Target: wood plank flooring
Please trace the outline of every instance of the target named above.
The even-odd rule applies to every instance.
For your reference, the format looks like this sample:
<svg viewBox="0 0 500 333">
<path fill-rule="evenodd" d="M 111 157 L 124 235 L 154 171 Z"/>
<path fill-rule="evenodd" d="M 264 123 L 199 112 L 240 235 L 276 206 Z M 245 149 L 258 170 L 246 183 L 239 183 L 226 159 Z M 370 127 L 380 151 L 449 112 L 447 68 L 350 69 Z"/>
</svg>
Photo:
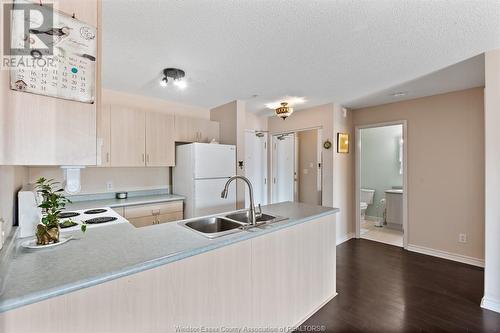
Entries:
<svg viewBox="0 0 500 333">
<path fill-rule="evenodd" d="M 480 308 L 480 302 L 483 295 L 483 269 L 442 259 L 406 251 L 398 247 L 361 239 L 354 239 L 337 246 L 337 296 L 306 321 L 298 331 L 306 331 L 308 325 L 324 325 L 324 332 L 500 332 L 500 314 Z"/>
</svg>

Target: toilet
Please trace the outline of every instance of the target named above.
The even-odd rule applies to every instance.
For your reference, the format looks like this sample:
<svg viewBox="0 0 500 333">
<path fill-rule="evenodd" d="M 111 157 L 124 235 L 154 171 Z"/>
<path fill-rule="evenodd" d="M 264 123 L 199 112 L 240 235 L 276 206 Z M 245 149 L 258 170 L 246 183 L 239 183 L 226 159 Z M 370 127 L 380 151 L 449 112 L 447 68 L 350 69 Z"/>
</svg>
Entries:
<svg viewBox="0 0 500 333">
<path fill-rule="evenodd" d="M 371 189 L 360 189 L 360 202 L 361 220 L 364 220 L 366 211 L 369 205 L 373 204 L 373 202 L 375 190 Z"/>
</svg>

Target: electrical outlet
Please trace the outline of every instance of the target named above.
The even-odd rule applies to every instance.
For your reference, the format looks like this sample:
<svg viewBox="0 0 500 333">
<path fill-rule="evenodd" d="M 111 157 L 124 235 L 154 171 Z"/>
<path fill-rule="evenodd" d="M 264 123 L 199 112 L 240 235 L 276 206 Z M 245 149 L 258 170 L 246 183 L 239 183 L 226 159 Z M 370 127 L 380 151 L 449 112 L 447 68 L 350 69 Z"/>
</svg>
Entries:
<svg viewBox="0 0 500 333">
<path fill-rule="evenodd" d="M 459 233 L 459 242 L 462 243 L 466 243 L 467 241 L 467 235 L 465 233 L 461 233 L 460 235 Z"/>
<path fill-rule="evenodd" d="M 112 191 L 113 189 L 113 182 L 111 181 L 107 181 L 106 183 L 106 187 L 107 191 Z"/>
</svg>

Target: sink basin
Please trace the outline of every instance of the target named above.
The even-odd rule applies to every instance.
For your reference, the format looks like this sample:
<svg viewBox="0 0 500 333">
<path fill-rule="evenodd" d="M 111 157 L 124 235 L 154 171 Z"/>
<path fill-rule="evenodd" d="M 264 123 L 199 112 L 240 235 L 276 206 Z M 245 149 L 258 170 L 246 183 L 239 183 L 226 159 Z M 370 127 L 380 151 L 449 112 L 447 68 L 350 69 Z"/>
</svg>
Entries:
<svg viewBox="0 0 500 333">
<path fill-rule="evenodd" d="M 223 217 L 207 217 L 181 223 L 186 227 L 202 234 L 207 237 L 212 238 L 219 237 L 231 233 L 238 231 L 242 224 L 235 221 L 230 220 Z"/>
<path fill-rule="evenodd" d="M 248 211 L 239 212 L 226 215 L 225 217 L 229 219 L 243 223 L 251 223 L 250 216 L 250 211 L 246 210 Z M 266 214 L 262 214 L 261 216 L 256 217 L 256 221 L 257 223 L 262 222 L 270 222 L 268 223 L 284 220 L 284 218 L 270 215 Z"/>
</svg>

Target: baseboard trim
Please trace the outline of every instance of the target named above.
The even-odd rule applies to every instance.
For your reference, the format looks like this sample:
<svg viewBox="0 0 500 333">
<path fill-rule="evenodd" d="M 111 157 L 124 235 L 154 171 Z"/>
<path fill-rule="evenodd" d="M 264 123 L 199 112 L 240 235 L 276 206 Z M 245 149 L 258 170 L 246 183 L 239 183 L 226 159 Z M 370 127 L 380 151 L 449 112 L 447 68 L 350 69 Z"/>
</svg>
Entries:
<svg viewBox="0 0 500 333">
<path fill-rule="evenodd" d="M 306 316 L 306 317 L 299 321 L 299 322 L 297 325 L 293 326 L 297 328 L 301 325 L 308 319 L 318 311 L 330 301 L 339 294 L 335 292 L 335 294 L 331 296 L 330 296 L 317 307 L 307 315 Z"/>
<path fill-rule="evenodd" d="M 421 246 L 414 245 L 408 244 L 406 249 L 410 251 L 432 256 L 463 263 L 471 265 L 480 267 L 484 267 L 484 260 L 476 258 L 444 251 Z"/>
<path fill-rule="evenodd" d="M 481 307 L 485 309 L 500 313 L 500 300 L 493 299 L 489 297 L 484 296 L 481 301 Z"/>
<path fill-rule="evenodd" d="M 336 245 L 339 245 L 353 238 L 355 238 L 355 234 L 353 233 L 348 233 L 342 237 L 337 239 L 336 241 Z"/>
</svg>

